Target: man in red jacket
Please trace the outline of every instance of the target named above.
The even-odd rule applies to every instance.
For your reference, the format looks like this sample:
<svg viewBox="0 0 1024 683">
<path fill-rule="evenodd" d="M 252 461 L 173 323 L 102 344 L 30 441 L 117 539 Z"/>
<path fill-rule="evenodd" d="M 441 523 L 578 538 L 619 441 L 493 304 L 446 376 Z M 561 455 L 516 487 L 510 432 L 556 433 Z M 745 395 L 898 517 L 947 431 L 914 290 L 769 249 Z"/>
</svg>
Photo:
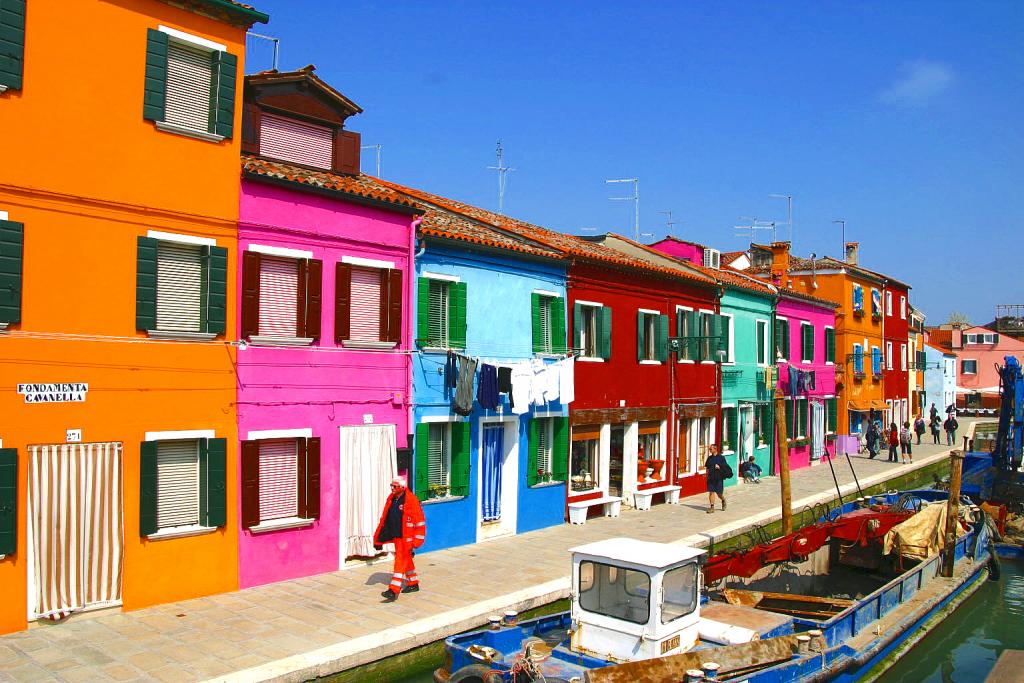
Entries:
<svg viewBox="0 0 1024 683">
<path fill-rule="evenodd" d="M 382 593 L 385 602 L 394 602 L 400 593 L 419 592 L 419 583 L 413 562 L 414 550 L 422 546 L 425 540 L 426 525 L 422 507 L 417 497 L 406 488 L 405 479 L 395 478 L 391 483 L 391 492 L 374 535 L 374 548 L 380 551 L 384 543 L 393 543 L 395 547 L 395 556 L 392 580 L 387 590 Z"/>
</svg>

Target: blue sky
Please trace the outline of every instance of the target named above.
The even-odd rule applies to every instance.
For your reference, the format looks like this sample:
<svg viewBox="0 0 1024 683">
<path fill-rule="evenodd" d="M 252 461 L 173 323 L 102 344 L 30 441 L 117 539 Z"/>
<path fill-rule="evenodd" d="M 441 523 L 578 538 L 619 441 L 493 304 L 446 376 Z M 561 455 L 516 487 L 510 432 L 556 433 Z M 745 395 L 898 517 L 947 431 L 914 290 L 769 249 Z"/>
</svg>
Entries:
<svg viewBox="0 0 1024 683">
<path fill-rule="evenodd" d="M 313 2 L 309 0 L 258 0 L 272 21 L 254 30 L 281 38 L 281 69 L 316 64 L 318 74 L 365 109 L 347 125 L 363 135 L 363 144 L 383 144 L 383 177 L 496 210 L 495 142 L 501 138 L 511 167 L 505 206 L 508 214 L 551 228 L 583 234 L 632 231 L 632 203 L 608 200 L 629 192 L 626 186 L 605 185 L 605 178 L 640 177 L 641 231 L 661 236 L 667 233 L 663 211 L 673 210 L 676 236 L 729 250 L 745 248 L 745 239 L 734 234 L 742 216 L 785 222 L 787 203 L 768 194 L 794 195 L 794 251 L 838 256 L 842 239 L 836 219 L 847 220 L 847 239 L 860 241 L 862 264 L 913 284 L 912 299 L 936 325 L 957 309 L 978 323 L 992 319 L 996 303 L 1024 303 L 1024 282 L 1019 269 L 1024 210 L 1024 2 L 675 3 L 663 2 Z M 249 67 L 269 68 L 269 49 L 254 47 Z M 363 169 L 373 173 L 373 152 L 366 151 Z"/>
</svg>

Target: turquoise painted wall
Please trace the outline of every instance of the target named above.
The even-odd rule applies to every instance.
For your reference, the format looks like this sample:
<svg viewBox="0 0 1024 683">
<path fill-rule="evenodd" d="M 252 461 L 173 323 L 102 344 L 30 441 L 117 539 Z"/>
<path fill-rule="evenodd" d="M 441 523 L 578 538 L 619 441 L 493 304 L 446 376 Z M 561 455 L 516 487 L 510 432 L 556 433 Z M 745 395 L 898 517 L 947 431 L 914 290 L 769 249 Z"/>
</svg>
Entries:
<svg viewBox="0 0 1024 683">
<path fill-rule="evenodd" d="M 722 364 L 722 396 L 723 416 L 731 406 L 733 419 L 722 425 L 723 452 L 734 472 L 734 477 L 726 481 L 727 486 L 737 484 L 740 458 L 754 455 L 755 461 L 762 469 L 762 476 L 769 473 L 773 455 L 772 438 L 761 446 L 756 432 L 750 441 L 740 434 L 743 423 L 744 405 L 756 413 L 758 402 L 770 402 L 772 397 L 771 389 L 764 384 L 765 364 L 758 364 L 757 321 L 764 322 L 766 357 L 770 364 L 774 357 L 771 344 L 775 303 L 774 298 L 746 290 L 726 288 L 721 301 L 721 314 L 731 317 L 730 329 L 731 345 L 730 361 Z M 771 415 L 770 404 L 765 414 Z M 751 421 L 756 423 L 756 417 L 752 416 Z"/>
</svg>

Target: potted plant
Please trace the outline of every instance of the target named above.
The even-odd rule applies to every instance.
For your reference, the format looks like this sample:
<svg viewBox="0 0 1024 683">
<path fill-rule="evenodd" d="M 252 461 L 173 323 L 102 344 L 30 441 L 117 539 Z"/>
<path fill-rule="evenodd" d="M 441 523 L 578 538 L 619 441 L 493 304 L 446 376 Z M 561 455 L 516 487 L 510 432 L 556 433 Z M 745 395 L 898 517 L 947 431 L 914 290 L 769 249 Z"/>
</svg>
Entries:
<svg viewBox="0 0 1024 683">
<path fill-rule="evenodd" d="M 430 498 L 442 498 L 447 496 L 449 491 L 449 486 L 441 484 L 433 484 L 429 486 L 429 490 Z"/>
<path fill-rule="evenodd" d="M 665 464 L 665 460 L 659 459 L 654 459 L 649 461 L 650 465 L 653 467 L 653 471 L 652 478 L 657 480 L 661 480 L 661 474 Z"/>
</svg>

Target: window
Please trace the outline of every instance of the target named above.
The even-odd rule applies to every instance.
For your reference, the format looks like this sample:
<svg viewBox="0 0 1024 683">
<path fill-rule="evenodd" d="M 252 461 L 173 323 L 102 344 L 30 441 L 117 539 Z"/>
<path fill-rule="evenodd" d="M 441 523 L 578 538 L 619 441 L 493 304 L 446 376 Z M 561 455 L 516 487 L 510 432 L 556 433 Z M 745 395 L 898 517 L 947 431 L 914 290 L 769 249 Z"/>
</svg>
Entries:
<svg viewBox="0 0 1024 683">
<path fill-rule="evenodd" d="M 692 309 L 677 307 L 676 312 L 676 335 L 684 340 L 678 351 L 677 358 L 680 362 L 685 361 L 696 361 L 699 356 L 696 339 L 698 326 L 697 315 Z"/>
<path fill-rule="evenodd" d="M 807 426 L 808 422 L 808 402 L 807 398 L 786 399 L 786 415 L 788 436 L 790 441 L 801 439 L 806 437 Z"/>
<path fill-rule="evenodd" d="M 328 170 L 332 169 L 333 157 L 333 144 L 335 132 L 332 128 L 261 111 L 259 123 L 259 155 Z"/>
<path fill-rule="evenodd" d="M 826 364 L 834 364 L 836 348 L 835 343 L 835 329 L 831 327 L 825 327 L 824 333 L 825 341 L 825 358 Z"/>
<path fill-rule="evenodd" d="M 892 316 L 893 312 L 893 305 L 892 307 L 893 300 L 892 291 L 885 291 L 885 308 L 887 316 Z"/>
<path fill-rule="evenodd" d="M 697 566 L 694 562 L 669 571 L 665 573 L 662 583 L 662 623 L 669 623 L 680 617 L 690 614 L 697 607 L 698 593 Z"/>
<path fill-rule="evenodd" d="M 769 345 L 768 326 L 768 322 L 763 320 L 756 320 L 755 325 L 756 353 L 756 361 L 758 365 L 766 366 L 771 364 L 768 351 Z"/>
<path fill-rule="evenodd" d="M 852 288 L 852 306 L 855 314 L 862 314 L 864 309 L 863 292 L 863 286 L 854 284 Z"/>
<path fill-rule="evenodd" d="M 532 343 L 534 353 L 561 354 L 566 353 L 566 336 L 564 298 L 535 292 L 531 296 Z"/>
<path fill-rule="evenodd" d="M 964 344 L 975 344 L 979 343 L 979 335 L 975 334 L 963 334 Z"/>
<path fill-rule="evenodd" d="M 961 374 L 977 374 L 977 360 L 971 360 L 965 359 L 961 361 Z"/>
<path fill-rule="evenodd" d="M 297 252 L 301 257 L 282 256 L 265 253 L 250 245 L 250 250 L 243 253 L 241 335 L 257 343 L 279 343 L 308 344 L 320 337 L 322 269 L 322 261 L 306 257 L 307 252 Z"/>
<path fill-rule="evenodd" d="M 2 47 L 0 53 L 0 94 L 8 89 L 17 90 L 22 89 L 24 58 L 25 28 L 25 0 L 5 0 L 0 9 L 0 36 L 2 36 Z"/>
<path fill-rule="evenodd" d="M 141 536 L 166 535 L 206 528 L 213 528 L 226 525 L 226 439 L 210 438 L 156 438 L 147 435 L 149 439 L 140 445 L 140 532 Z"/>
<path fill-rule="evenodd" d="M 581 608 L 592 613 L 641 624 L 648 623 L 650 616 L 650 577 L 642 571 L 590 561 L 581 561 L 579 565 L 579 603 Z"/>
<path fill-rule="evenodd" d="M 638 459 L 642 461 L 662 460 L 662 455 L 660 435 L 662 423 L 659 421 L 641 421 L 638 427 L 639 432 L 638 437 Z"/>
<path fill-rule="evenodd" d="M 402 328 L 402 312 L 403 276 L 401 271 L 393 268 L 391 263 L 381 263 L 382 267 L 358 265 L 344 261 L 336 263 L 335 294 L 335 342 L 346 346 L 375 345 L 382 343 L 393 346 L 401 342 Z"/>
<path fill-rule="evenodd" d="M 6 213 L 0 215 L 0 331 L 11 324 L 20 322 L 23 258 L 24 226 L 20 223 L 6 220 Z"/>
<path fill-rule="evenodd" d="M 893 346 L 893 342 L 886 342 L 886 369 L 891 370 L 894 368 Z"/>
<path fill-rule="evenodd" d="M 137 237 L 136 328 L 153 336 L 187 336 L 224 334 L 226 325 L 227 249 L 213 245 L 211 240 L 189 236 L 150 232 L 150 236 Z"/>
<path fill-rule="evenodd" d="M 807 363 L 812 362 L 814 358 L 814 328 L 813 324 L 801 322 L 801 335 L 802 339 L 801 346 L 801 361 Z"/>
<path fill-rule="evenodd" d="M 719 350 L 725 350 L 724 356 L 720 356 L 723 363 L 734 363 L 735 359 L 732 322 L 733 318 L 731 315 L 723 314 L 718 316 L 720 328 L 719 331 Z"/>
<path fill-rule="evenodd" d="M 417 344 L 424 347 L 445 348 L 465 348 L 467 332 L 466 318 L 467 292 L 466 283 L 439 277 L 419 277 L 417 288 Z"/>
<path fill-rule="evenodd" d="M 600 470 L 599 455 L 600 429 L 599 425 L 573 427 L 570 469 L 571 477 L 571 490 L 575 492 L 592 490 L 600 488 L 599 474 Z"/>
<path fill-rule="evenodd" d="M 568 419 L 559 417 L 535 418 L 530 421 L 528 437 L 529 456 L 527 482 L 529 486 L 555 481 L 565 481 L 568 456 Z"/>
<path fill-rule="evenodd" d="M 420 500 L 467 496 L 469 491 L 470 449 L 470 426 L 468 422 L 431 422 L 417 424 L 415 437 L 414 492 Z"/>
<path fill-rule="evenodd" d="M 256 531 L 308 523 L 320 516 L 320 439 L 316 437 L 287 437 L 280 438 L 250 439 L 241 443 L 242 475 L 242 527 Z"/>
<path fill-rule="evenodd" d="M 881 376 L 882 372 L 882 361 L 881 348 L 874 346 L 871 348 L 872 356 L 872 373 L 876 378 Z"/>
<path fill-rule="evenodd" d="M 667 358 L 668 350 L 668 316 L 662 315 L 657 312 L 639 310 L 637 321 L 637 357 L 638 361 L 664 362 Z"/>
<path fill-rule="evenodd" d="M 877 319 L 881 317 L 881 292 L 876 289 L 872 289 L 871 292 L 872 317 Z"/>
<path fill-rule="evenodd" d="M 600 304 L 579 302 L 575 302 L 573 308 L 573 347 L 580 350 L 582 357 L 590 359 L 609 359 L 611 352 L 611 325 L 612 313 L 611 309 Z"/>
<path fill-rule="evenodd" d="M 781 362 L 788 362 L 790 351 L 789 321 L 784 318 L 777 318 L 775 322 L 775 348 L 777 360 Z"/>
<path fill-rule="evenodd" d="M 853 370 L 855 374 L 864 375 L 864 358 L 863 347 L 859 344 L 853 344 Z"/>
<path fill-rule="evenodd" d="M 156 123 L 157 128 L 213 141 L 232 137 L 236 81 L 238 77 L 237 57 L 224 51 L 224 46 L 171 29 L 149 30 L 147 41 L 143 117 Z"/>
<path fill-rule="evenodd" d="M 701 417 L 694 421 L 696 441 L 696 450 L 698 458 L 697 465 L 698 470 L 703 470 L 705 462 L 709 454 L 708 448 L 710 445 L 718 443 L 717 436 L 715 432 L 715 419 L 710 417 Z"/>
<path fill-rule="evenodd" d="M 908 367 L 908 359 L 907 344 L 901 344 L 901 371 L 907 371 Z"/>
<path fill-rule="evenodd" d="M 722 407 L 722 453 L 729 453 L 733 452 L 736 446 L 737 411 L 735 407 Z"/>
<path fill-rule="evenodd" d="M 769 444 L 772 439 L 774 431 L 772 412 L 771 406 L 767 404 L 755 405 L 754 414 L 755 422 L 754 429 L 758 439 L 758 447 Z"/>
<path fill-rule="evenodd" d="M 901 295 L 900 300 L 900 315 L 901 319 L 906 319 L 907 315 L 907 300 L 906 296 Z"/>
</svg>

